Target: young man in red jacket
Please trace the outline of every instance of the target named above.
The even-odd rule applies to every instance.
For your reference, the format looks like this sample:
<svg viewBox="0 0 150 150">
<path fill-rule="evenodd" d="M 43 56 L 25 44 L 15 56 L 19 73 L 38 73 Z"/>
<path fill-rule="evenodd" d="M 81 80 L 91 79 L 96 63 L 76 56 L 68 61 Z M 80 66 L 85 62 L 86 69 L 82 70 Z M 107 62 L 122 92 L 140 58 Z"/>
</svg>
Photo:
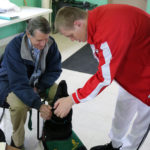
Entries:
<svg viewBox="0 0 150 150">
<path fill-rule="evenodd" d="M 66 98 L 59 99 L 55 104 L 55 114 L 63 118 L 68 113 L 74 103 L 75 104 L 85 102 L 92 99 L 104 90 L 112 81 L 114 79 L 119 83 L 119 92 L 114 117 L 112 123 L 112 127 L 109 135 L 111 140 L 110 144 L 94 147 L 90 150 L 135 150 L 139 149 L 149 130 L 150 118 L 150 53 L 150 16 L 145 12 L 133 6 L 114 4 L 107 4 L 109 5 L 104 5 L 87 12 L 78 8 L 68 7 L 63 8 L 58 11 L 55 24 L 57 30 L 65 36 L 70 38 L 73 41 L 85 42 L 86 41 L 90 44 L 94 54 L 99 64 L 97 72 L 88 80 L 84 86 Z M 126 135 L 133 118 L 137 114 L 132 126 L 130 133 Z"/>
</svg>

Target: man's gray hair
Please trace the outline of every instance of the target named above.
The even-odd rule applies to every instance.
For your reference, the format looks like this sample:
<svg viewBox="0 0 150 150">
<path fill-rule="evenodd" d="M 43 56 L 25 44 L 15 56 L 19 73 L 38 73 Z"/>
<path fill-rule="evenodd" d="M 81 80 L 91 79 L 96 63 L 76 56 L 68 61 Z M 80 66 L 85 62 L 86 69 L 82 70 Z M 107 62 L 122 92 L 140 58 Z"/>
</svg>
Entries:
<svg viewBox="0 0 150 150">
<path fill-rule="evenodd" d="M 51 30 L 50 27 L 49 23 L 44 17 L 40 16 L 33 18 L 30 20 L 29 21 L 27 25 L 26 31 L 28 31 L 30 35 L 34 36 L 34 31 L 37 30 L 38 30 L 45 34 L 49 34 Z"/>
</svg>

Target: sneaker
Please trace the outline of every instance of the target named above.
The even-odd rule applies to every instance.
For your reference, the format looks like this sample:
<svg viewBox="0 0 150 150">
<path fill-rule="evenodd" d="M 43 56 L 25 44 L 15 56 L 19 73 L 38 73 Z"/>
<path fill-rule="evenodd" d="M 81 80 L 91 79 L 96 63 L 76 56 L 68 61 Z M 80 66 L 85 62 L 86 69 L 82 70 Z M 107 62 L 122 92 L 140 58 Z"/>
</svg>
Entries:
<svg viewBox="0 0 150 150">
<path fill-rule="evenodd" d="M 114 148 L 112 147 L 112 143 L 110 141 L 110 143 L 103 145 L 96 146 L 91 148 L 90 150 L 119 150 L 119 148 Z"/>
<path fill-rule="evenodd" d="M 10 143 L 11 146 L 21 150 L 25 150 L 24 145 L 19 146 L 17 147 L 14 143 L 13 139 L 11 137 L 11 145 Z"/>
</svg>

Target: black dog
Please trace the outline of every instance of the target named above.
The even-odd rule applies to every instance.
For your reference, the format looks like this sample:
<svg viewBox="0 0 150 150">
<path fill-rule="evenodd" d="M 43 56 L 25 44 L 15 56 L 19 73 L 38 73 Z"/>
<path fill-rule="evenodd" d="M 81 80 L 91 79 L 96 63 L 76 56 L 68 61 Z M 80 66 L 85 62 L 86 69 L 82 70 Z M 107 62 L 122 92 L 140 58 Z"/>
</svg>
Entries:
<svg viewBox="0 0 150 150">
<path fill-rule="evenodd" d="M 58 117 L 53 113 L 55 112 L 52 112 L 52 116 L 50 120 L 45 121 L 44 126 L 43 132 L 47 140 L 62 140 L 67 138 L 70 137 L 70 136 L 72 132 L 72 123 L 71 125 L 72 117 L 72 110 L 71 110 L 68 115 L 64 118 L 62 119 Z M 67 86 L 65 81 L 63 80 L 59 83 L 58 88 L 56 94 L 53 101 L 52 106 L 53 108 L 55 101 L 56 103 L 57 99 L 64 97 L 67 97 L 68 95 L 67 90 Z"/>
<path fill-rule="evenodd" d="M 44 124 L 43 131 L 42 139 L 44 147 L 48 150 L 50 149 L 48 147 L 47 149 L 46 143 L 47 141 L 64 140 L 70 138 L 73 133 L 72 128 L 72 112 L 73 114 L 72 108 L 69 113 L 66 117 L 62 118 L 57 117 L 54 113 L 54 110 L 53 110 L 51 119 L 50 120 L 46 120 Z M 67 89 L 67 85 L 65 81 L 63 79 L 59 84 L 57 89 L 56 94 L 53 101 L 52 106 L 53 107 L 55 102 L 60 98 L 65 97 L 69 96 L 68 95 Z M 86 150 L 85 146 L 83 144 L 80 144 L 82 145 L 75 149 L 78 150 Z M 79 139 L 78 139 L 80 143 L 82 143 Z"/>
</svg>

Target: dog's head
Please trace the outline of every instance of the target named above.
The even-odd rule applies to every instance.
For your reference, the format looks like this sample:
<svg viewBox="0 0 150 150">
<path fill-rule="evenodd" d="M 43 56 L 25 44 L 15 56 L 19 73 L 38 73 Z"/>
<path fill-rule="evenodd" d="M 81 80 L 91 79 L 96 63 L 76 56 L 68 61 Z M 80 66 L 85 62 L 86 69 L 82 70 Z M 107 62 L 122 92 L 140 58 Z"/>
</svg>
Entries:
<svg viewBox="0 0 150 150">
<path fill-rule="evenodd" d="M 68 96 L 67 85 L 65 80 L 62 80 L 59 84 L 57 89 L 56 94 L 53 101 L 52 106 L 53 107 L 55 102 L 60 98 L 65 97 L 67 97 Z M 61 118 L 57 117 L 54 113 L 54 110 L 52 110 L 52 115 L 51 119 L 52 121 L 56 121 L 58 123 L 65 123 L 73 121 L 72 120 L 72 108 L 71 110 L 67 116 L 63 118 Z"/>
</svg>

